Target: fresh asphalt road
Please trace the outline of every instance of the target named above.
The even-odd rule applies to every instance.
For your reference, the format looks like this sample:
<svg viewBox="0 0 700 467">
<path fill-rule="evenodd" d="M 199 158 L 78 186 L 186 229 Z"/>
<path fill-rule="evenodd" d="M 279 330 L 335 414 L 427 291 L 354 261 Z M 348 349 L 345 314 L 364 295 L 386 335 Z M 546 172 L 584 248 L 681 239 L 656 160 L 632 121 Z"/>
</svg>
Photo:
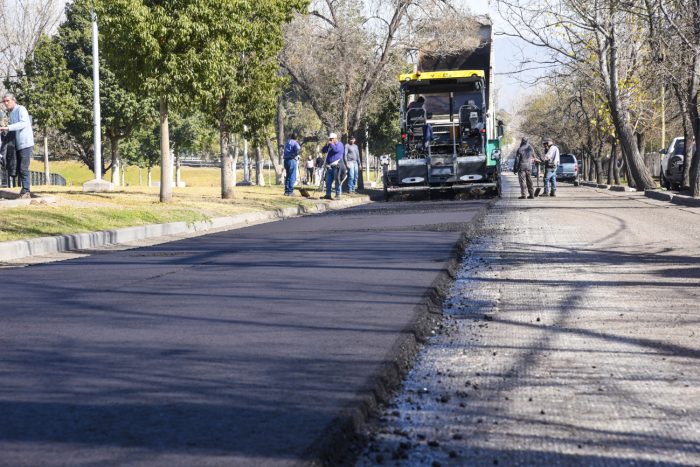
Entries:
<svg viewBox="0 0 700 467">
<path fill-rule="evenodd" d="M 397 343 L 414 328 L 424 295 L 446 266 L 468 222 L 486 205 L 485 201 L 428 201 L 372 204 L 328 214 L 291 219 L 144 248 L 101 254 L 55 263 L 0 270 L 0 465 L 284 465 L 312 462 L 341 416 L 368 398 L 371 383 L 398 354 Z"/>
</svg>

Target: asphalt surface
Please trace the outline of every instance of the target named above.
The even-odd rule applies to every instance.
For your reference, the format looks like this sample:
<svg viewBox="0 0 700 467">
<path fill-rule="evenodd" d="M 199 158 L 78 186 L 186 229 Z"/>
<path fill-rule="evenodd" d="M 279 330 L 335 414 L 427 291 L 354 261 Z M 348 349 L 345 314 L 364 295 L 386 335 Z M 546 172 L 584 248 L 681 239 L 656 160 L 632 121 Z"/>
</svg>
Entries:
<svg viewBox="0 0 700 467">
<path fill-rule="evenodd" d="M 445 271 L 470 220 L 486 206 L 484 200 L 370 204 L 334 213 L 298 218 L 133 250 L 105 252 L 67 261 L 0 270 L 0 465 L 169 465 L 292 465 L 319 461 L 343 443 L 346 428 L 361 419 L 379 387 L 401 364 L 430 310 L 425 303 L 431 289 L 446 276 Z"/>
<path fill-rule="evenodd" d="M 700 208 L 683 207 L 645 197 L 642 193 L 616 192 L 561 184 L 556 197 L 518 201 L 515 178 L 507 173 L 505 195 L 484 218 L 481 235 L 470 244 L 444 308 L 443 332 L 431 339 L 371 435 L 372 441 L 356 465 L 451 466 L 700 466 Z"/>
</svg>

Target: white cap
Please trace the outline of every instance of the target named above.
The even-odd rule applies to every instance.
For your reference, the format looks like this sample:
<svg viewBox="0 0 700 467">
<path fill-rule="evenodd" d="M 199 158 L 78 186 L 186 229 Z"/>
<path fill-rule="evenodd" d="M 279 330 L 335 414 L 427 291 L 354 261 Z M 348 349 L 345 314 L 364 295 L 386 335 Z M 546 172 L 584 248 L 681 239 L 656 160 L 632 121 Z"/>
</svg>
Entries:
<svg viewBox="0 0 700 467">
<path fill-rule="evenodd" d="M 329 135 L 329 139 L 337 139 L 337 134 L 335 133 L 330 133 Z"/>
</svg>

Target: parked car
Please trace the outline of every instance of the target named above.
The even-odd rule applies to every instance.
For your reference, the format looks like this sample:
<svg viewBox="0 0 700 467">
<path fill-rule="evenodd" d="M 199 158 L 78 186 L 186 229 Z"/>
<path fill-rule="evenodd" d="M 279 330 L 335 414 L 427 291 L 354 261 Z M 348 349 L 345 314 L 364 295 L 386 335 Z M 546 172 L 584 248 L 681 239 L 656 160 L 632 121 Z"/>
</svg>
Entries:
<svg viewBox="0 0 700 467">
<path fill-rule="evenodd" d="M 662 150 L 660 182 L 662 187 L 668 190 L 677 190 L 682 186 L 684 151 L 685 153 L 685 142 L 683 137 L 675 137 L 666 151 Z"/>
<path fill-rule="evenodd" d="M 572 154 L 560 154 L 560 164 L 557 168 L 556 176 L 558 180 L 568 181 L 572 182 L 575 186 L 579 186 L 580 180 L 579 165 L 576 157 Z"/>
</svg>

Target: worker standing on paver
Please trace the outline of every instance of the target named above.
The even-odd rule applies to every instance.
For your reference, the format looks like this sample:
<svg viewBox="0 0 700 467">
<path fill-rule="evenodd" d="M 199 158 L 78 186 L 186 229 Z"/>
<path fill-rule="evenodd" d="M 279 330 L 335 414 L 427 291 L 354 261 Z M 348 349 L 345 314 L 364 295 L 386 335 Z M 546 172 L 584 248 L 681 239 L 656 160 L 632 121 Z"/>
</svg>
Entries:
<svg viewBox="0 0 700 467">
<path fill-rule="evenodd" d="M 528 194 L 527 199 L 534 199 L 534 191 L 531 176 L 532 166 L 534 159 L 534 150 L 530 144 L 527 137 L 523 137 L 519 149 L 517 150 L 513 166 L 513 170 L 518 176 L 521 193 L 520 199 L 526 199 L 526 191 Z"/>
<path fill-rule="evenodd" d="M 545 167 L 544 188 L 544 197 L 548 194 L 553 197 L 555 196 L 556 188 L 556 173 L 560 160 L 560 156 L 559 149 L 551 138 L 545 138 L 544 143 L 546 152 L 543 158 Z"/>
</svg>

